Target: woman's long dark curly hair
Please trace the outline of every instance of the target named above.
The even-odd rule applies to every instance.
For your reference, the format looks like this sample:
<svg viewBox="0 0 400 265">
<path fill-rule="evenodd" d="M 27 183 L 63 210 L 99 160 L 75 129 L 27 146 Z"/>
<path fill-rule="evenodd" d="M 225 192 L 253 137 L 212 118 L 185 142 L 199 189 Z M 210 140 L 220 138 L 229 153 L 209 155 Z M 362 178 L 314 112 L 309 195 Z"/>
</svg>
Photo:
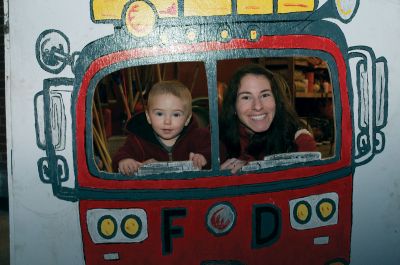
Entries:
<svg viewBox="0 0 400 265">
<path fill-rule="evenodd" d="M 227 157 L 238 157 L 244 153 L 248 154 L 258 159 L 262 158 L 261 156 L 285 152 L 296 151 L 294 140 L 295 133 L 302 125 L 298 117 L 285 92 L 288 86 L 285 80 L 280 76 L 268 70 L 262 66 L 257 64 L 250 64 L 238 69 L 233 76 L 224 95 L 221 113 L 219 118 L 220 138 L 224 144 L 227 151 Z M 270 82 L 272 91 L 276 104 L 275 116 L 271 125 L 267 131 L 256 133 L 251 137 L 247 150 L 241 150 L 239 130 L 240 122 L 236 114 L 236 107 L 237 93 L 242 79 L 246 74 L 260 75 L 265 76 Z"/>
</svg>

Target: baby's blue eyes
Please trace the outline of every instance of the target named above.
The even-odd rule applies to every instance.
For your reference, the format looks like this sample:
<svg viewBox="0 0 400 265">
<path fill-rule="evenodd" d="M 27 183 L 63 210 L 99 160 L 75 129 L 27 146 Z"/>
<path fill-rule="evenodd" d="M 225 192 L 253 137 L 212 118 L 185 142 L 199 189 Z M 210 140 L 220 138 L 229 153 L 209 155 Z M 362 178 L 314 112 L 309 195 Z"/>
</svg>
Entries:
<svg viewBox="0 0 400 265">
<path fill-rule="evenodd" d="M 172 113 L 172 117 L 176 117 L 177 118 L 183 116 L 183 114 L 179 112 L 175 113 Z M 161 117 L 165 115 L 163 112 L 155 112 L 155 115 L 159 117 Z"/>
</svg>

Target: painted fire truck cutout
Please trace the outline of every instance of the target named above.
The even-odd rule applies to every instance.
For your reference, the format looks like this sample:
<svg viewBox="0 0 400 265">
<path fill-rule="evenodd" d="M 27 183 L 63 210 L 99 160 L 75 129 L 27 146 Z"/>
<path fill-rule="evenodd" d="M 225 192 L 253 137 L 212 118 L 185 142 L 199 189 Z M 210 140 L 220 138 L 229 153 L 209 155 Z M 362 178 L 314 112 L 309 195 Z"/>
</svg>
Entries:
<svg viewBox="0 0 400 265">
<path fill-rule="evenodd" d="M 44 80 L 43 90 L 34 97 L 37 146 L 44 151 L 44 157 L 38 160 L 38 170 L 41 181 L 51 185 L 54 195 L 60 199 L 78 203 L 84 255 L 86 264 L 162 264 L 266 264 L 350 264 L 350 244 L 353 176 L 356 166 L 367 163 L 385 148 L 385 136 L 382 130 L 387 124 L 388 74 L 387 63 L 384 57 L 375 57 L 373 50 L 365 46 L 348 47 L 344 36 L 338 25 L 325 18 L 334 18 L 346 23 L 351 21 L 361 1 L 329 0 L 325 1 L 275 0 L 266 1 L 244 0 L 204 1 L 186 0 L 119 1 L 91 0 L 91 16 L 94 23 L 114 23 L 115 33 L 88 44 L 82 51 L 70 54 L 69 39 L 59 30 L 46 30 L 38 37 L 36 48 L 38 62 L 45 71 L 58 75 L 69 64 L 76 78 L 55 77 Z M 104 76 L 123 68 L 183 61 L 203 62 L 206 70 L 212 147 L 211 170 L 192 171 L 185 163 L 174 162 L 172 172 L 165 172 L 171 165 L 159 163 L 154 171 L 148 168 L 140 175 L 128 177 L 98 169 L 93 145 L 95 134 L 93 109 L 96 87 Z M 218 60 L 285 56 L 306 56 L 322 58 L 328 64 L 332 81 L 335 128 L 335 155 L 323 159 L 319 153 L 303 153 L 281 154 L 248 164 L 237 176 L 219 169 L 217 67 Z"/>
</svg>

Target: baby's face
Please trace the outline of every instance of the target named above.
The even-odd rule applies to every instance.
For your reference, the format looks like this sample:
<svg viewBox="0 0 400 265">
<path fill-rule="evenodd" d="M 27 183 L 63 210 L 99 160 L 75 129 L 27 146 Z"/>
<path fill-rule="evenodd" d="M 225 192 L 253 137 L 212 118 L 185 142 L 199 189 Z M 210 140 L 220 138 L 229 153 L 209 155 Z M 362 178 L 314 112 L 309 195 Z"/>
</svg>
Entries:
<svg viewBox="0 0 400 265">
<path fill-rule="evenodd" d="M 162 94 L 158 95 L 154 95 L 149 103 L 146 113 L 147 119 L 156 133 L 160 138 L 163 143 L 168 146 L 174 145 L 184 126 L 188 124 L 190 120 L 191 114 L 189 111 L 189 106 L 186 106 L 185 102 L 179 98 L 171 94 Z"/>
</svg>

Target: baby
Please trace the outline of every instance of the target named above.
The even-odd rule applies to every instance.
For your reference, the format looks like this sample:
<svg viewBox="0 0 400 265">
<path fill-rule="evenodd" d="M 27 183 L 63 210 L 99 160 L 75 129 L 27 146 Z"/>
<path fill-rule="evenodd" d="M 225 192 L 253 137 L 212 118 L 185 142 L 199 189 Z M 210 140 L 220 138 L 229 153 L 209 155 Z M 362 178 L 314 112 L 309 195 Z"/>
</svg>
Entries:
<svg viewBox="0 0 400 265">
<path fill-rule="evenodd" d="M 130 175 L 136 172 L 144 164 L 159 161 L 177 161 L 190 160 L 193 162 L 193 166 L 200 169 L 208 165 L 211 157 L 211 141 L 209 129 L 203 128 L 199 128 L 195 119 L 192 118 L 192 98 L 189 89 L 179 81 L 161 81 L 153 86 L 149 92 L 147 106 L 145 111 L 134 116 L 128 123 L 126 128 L 129 132 L 127 139 L 123 146 L 119 149 L 113 158 L 113 169 L 125 175 Z"/>
</svg>

